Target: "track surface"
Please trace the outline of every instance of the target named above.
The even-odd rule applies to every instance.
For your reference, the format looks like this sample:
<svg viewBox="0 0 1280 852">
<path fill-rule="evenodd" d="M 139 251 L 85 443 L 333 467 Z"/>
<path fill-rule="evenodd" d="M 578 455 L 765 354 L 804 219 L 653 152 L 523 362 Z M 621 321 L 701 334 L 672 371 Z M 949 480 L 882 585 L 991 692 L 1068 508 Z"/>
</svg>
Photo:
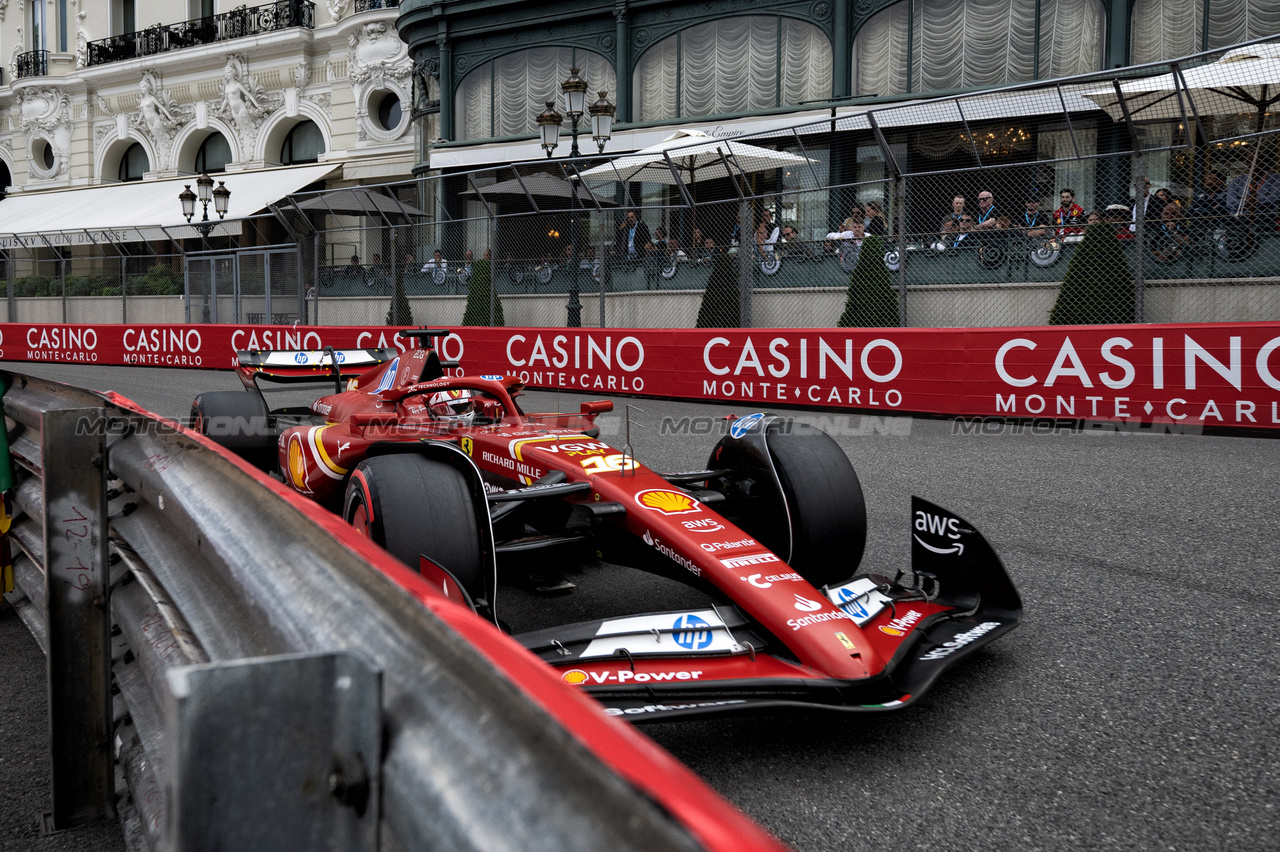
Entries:
<svg viewBox="0 0 1280 852">
<path fill-rule="evenodd" d="M 799 850 L 1010 849 L 1275 849 L 1280 821 L 1280 684 L 1276 627 L 1277 495 L 1280 491 L 1280 441 L 1251 438 L 1093 433 L 963 435 L 949 422 L 822 415 L 859 471 L 867 499 L 870 526 L 865 564 L 889 572 L 908 563 L 908 498 L 914 492 L 961 514 L 989 537 L 1022 592 L 1027 616 L 1021 628 L 952 670 L 919 704 L 900 713 L 871 716 L 796 714 L 712 718 L 643 728 L 738 806 Z M 12 772 L 12 761 L 40 761 L 46 722 L 11 692 L 42 689 L 39 654 L 7 608 L 0 614 L 3 754 L 0 773 L 0 849 L 28 847 L 7 832 L 47 806 L 47 785 L 36 771 Z M 676 584 L 598 564 L 572 570 L 579 591 L 550 603 L 507 588 L 499 600 L 503 616 L 520 630 L 550 609 L 555 619 L 680 606 L 690 594 Z M 52 365 L 11 365 L 16 369 L 86 387 L 116 390 L 165 415 L 184 416 L 196 391 L 239 387 L 230 373 Z M 663 435 L 662 419 L 750 413 L 746 407 L 633 400 L 641 409 L 630 438 L 638 457 L 655 470 L 701 468 L 716 437 Z M 538 392 L 521 400 L 528 410 L 576 409 L 581 397 Z M 605 436 L 621 445 L 622 403 L 604 424 Z M 77 847 L 31 842 L 30 848 L 108 848 L 98 835 Z"/>
</svg>

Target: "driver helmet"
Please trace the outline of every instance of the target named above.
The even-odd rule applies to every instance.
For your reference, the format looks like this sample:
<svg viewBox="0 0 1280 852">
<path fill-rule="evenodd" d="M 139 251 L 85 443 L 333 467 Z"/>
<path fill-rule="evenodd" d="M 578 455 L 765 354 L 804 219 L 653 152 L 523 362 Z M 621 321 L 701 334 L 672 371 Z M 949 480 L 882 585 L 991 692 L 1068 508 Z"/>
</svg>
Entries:
<svg viewBox="0 0 1280 852">
<path fill-rule="evenodd" d="M 438 420 L 466 425 L 473 421 L 475 414 L 471 390 L 463 389 L 454 389 L 439 392 L 431 396 L 428 405 L 431 415 Z"/>
</svg>

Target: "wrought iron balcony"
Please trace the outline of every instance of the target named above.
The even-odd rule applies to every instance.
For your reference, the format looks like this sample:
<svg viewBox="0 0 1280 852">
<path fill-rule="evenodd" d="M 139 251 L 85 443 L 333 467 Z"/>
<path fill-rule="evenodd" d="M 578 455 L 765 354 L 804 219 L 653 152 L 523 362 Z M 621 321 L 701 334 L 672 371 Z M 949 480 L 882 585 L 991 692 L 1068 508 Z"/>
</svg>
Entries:
<svg viewBox="0 0 1280 852">
<path fill-rule="evenodd" d="M 43 50 L 38 50 L 19 54 L 16 60 L 15 67 L 17 79 L 48 76 L 48 63 L 49 51 Z"/>
<path fill-rule="evenodd" d="M 398 8 L 400 4 L 400 0 L 355 0 L 354 11 L 356 13 L 373 10 Z"/>
<path fill-rule="evenodd" d="M 140 31 L 89 42 L 87 65 L 92 66 L 149 56 L 190 47 L 215 43 L 294 27 L 315 28 L 315 4 L 306 0 L 280 0 L 273 3 L 250 8 L 243 6 L 229 12 L 169 25 L 158 24 Z"/>
</svg>

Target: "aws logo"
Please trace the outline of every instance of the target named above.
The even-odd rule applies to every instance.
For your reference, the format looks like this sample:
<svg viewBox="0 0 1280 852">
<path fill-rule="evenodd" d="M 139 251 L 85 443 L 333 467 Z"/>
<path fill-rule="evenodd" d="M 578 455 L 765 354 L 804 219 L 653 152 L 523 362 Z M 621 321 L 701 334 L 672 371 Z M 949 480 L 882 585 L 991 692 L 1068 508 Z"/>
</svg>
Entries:
<svg viewBox="0 0 1280 852">
<path fill-rule="evenodd" d="M 669 515 L 685 514 L 701 511 L 701 503 L 684 493 L 662 489 L 649 489 L 636 494 L 634 499 L 639 506 Z"/>
</svg>

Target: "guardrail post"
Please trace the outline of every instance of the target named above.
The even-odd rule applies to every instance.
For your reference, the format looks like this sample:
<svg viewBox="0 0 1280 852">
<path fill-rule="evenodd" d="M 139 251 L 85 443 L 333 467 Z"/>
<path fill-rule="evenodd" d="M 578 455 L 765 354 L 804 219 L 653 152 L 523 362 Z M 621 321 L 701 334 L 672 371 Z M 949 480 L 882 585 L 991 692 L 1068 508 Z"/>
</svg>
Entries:
<svg viewBox="0 0 1280 852">
<path fill-rule="evenodd" d="M 52 809 L 47 821 L 55 831 L 114 815 L 114 779 L 111 746 L 110 650 L 108 592 L 105 412 L 100 407 L 46 411 L 42 418 L 42 436 L 45 576 L 47 597 L 48 665 Z"/>
<path fill-rule="evenodd" d="M 165 732 L 169 835 L 174 852 L 215 848 L 371 852 L 378 848 L 378 825 L 381 809 L 381 674 L 362 657 L 350 652 L 286 655 L 182 667 L 167 672 Z"/>
</svg>

